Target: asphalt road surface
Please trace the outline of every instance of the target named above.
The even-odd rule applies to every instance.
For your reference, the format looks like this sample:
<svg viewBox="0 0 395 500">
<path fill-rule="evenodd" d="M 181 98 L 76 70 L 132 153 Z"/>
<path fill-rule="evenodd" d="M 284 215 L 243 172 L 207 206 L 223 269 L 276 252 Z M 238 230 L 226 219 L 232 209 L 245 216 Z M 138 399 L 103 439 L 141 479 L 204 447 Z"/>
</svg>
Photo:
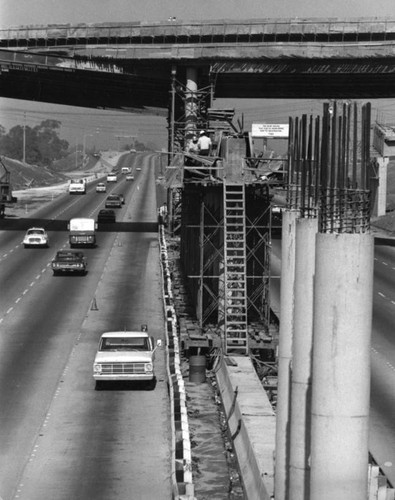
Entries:
<svg viewBox="0 0 395 500">
<path fill-rule="evenodd" d="M 164 338 L 164 322 L 156 222 L 156 201 L 153 159 L 147 158 L 136 173 L 134 182 L 125 182 L 124 177 L 108 189 L 125 194 L 126 202 L 122 209 L 117 210 L 117 223 L 98 232 L 96 248 L 83 250 L 88 260 L 87 276 L 53 276 L 49 263 L 58 249 L 68 248 L 66 225 L 71 217 L 95 217 L 99 209 L 103 208 L 106 194 L 96 193 L 92 185 L 85 196 L 61 196 L 35 214 L 33 219 L 8 218 L 1 222 L 0 255 L 0 402 L 0 497 L 4 500 L 20 499 L 31 500 L 146 500 L 171 498 L 170 425 L 164 349 L 158 350 L 156 358 L 157 383 L 153 392 L 142 386 L 119 384 L 102 391 L 96 391 L 92 373 L 92 366 L 99 338 L 104 331 L 120 329 L 140 329 L 141 324 L 147 324 L 149 332 L 156 338 Z M 26 228 L 37 224 L 46 227 L 50 237 L 50 249 L 24 249 L 21 243 Z"/>
</svg>

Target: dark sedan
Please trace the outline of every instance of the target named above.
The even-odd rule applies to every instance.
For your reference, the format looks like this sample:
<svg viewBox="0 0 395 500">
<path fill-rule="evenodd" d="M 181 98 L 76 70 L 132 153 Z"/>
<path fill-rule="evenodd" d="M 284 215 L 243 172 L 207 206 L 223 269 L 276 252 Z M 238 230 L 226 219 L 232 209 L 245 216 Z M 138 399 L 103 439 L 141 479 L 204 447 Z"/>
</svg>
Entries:
<svg viewBox="0 0 395 500">
<path fill-rule="evenodd" d="M 87 261 L 82 251 L 68 250 L 61 250 L 56 253 L 54 258 L 51 263 L 52 270 L 54 275 L 75 273 L 80 274 L 86 274 L 87 270 Z"/>
<path fill-rule="evenodd" d="M 111 209 L 101 209 L 98 214 L 97 221 L 99 224 L 102 223 L 115 223 L 116 219 L 115 211 Z"/>
</svg>

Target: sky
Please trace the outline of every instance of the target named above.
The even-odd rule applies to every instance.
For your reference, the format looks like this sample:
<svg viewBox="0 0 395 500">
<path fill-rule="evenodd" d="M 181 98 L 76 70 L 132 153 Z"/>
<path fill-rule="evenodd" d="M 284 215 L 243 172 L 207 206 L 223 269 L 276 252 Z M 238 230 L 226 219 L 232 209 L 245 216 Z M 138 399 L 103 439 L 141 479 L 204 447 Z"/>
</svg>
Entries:
<svg viewBox="0 0 395 500">
<path fill-rule="evenodd" d="M 231 19 L 236 20 L 266 18 L 327 18 L 388 17 L 395 19 L 394 0 L 198 0 L 0 0 L 0 28 L 6 28 L 11 26 L 119 22 L 159 22 L 175 16 L 178 21 L 214 19 Z M 106 139 L 106 148 L 117 142 L 116 136 L 134 135 L 142 142 L 152 141 L 164 148 L 168 142 L 165 118 L 62 106 L 0 98 L 0 124 L 7 129 L 18 124 L 37 125 L 44 119 L 53 118 L 62 122 L 62 132 L 69 143 L 82 142 L 81 137 L 85 135 L 87 144 Z M 288 100 L 253 100 L 223 101 L 217 100 L 215 106 L 235 107 L 237 118 L 242 116 L 247 127 L 251 123 L 288 123 L 288 116 L 299 116 L 304 113 L 322 113 L 322 101 Z M 374 112 L 395 118 L 395 101 L 383 100 L 372 104 Z"/>
</svg>

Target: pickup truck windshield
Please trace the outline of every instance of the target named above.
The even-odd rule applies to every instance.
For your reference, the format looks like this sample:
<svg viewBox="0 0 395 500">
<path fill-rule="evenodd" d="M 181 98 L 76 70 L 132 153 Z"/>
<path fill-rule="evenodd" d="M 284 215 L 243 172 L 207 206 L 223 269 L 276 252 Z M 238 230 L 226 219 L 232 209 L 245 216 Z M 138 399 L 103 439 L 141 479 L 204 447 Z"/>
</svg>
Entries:
<svg viewBox="0 0 395 500">
<path fill-rule="evenodd" d="M 100 351 L 115 350 L 125 350 L 123 351 L 133 350 L 146 351 L 150 349 L 148 343 L 148 338 L 134 338 L 112 337 L 102 339 Z"/>
</svg>

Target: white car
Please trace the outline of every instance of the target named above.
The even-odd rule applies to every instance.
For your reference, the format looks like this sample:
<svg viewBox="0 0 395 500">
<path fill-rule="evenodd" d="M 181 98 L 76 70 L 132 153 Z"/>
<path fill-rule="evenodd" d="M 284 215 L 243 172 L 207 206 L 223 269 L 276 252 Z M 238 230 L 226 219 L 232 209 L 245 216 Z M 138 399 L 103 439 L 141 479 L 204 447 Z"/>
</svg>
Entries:
<svg viewBox="0 0 395 500">
<path fill-rule="evenodd" d="M 126 176 L 126 181 L 133 181 L 134 179 L 134 175 L 130 174 L 129 174 L 127 175 Z"/>
<path fill-rule="evenodd" d="M 109 173 L 107 176 L 107 182 L 117 182 L 117 174 L 115 173 Z"/>
<path fill-rule="evenodd" d="M 98 183 L 96 186 L 96 192 L 106 192 L 106 188 L 107 189 L 105 184 L 103 183 Z"/>
<path fill-rule="evenodd" d="M 38 227 L 32 227 L 27 230 L 23 240 L 23 244 L 25 248 L 36 247 L 49 247 L 49 238 L 47 233 L 44 228 Z"/>
<path fill-rule="evenodd" d="M 103 333 L 100 338 L 98 350 L 96 354 L 93 366 L 93 376 L 96 382 L 96 390 L 101 389 L 104 382 L 137 381 L 147 382 L 150 389 L 154 388 L 155 384 L 154 361 L 156 348 L 161 345 L 161 340 L 154 341 L 153 337 L 148 334 L 144 327 L 141 331 L 114 331 Z"/>
<path fill-rule="evenodd" d="M 80 179 L 74 179 L 70 180 L 69 189 L 69 193 L 72 194 L 86 194 L 86 180 L 82 178 Z"/>
<path fill-rule="evenodd" d="M 141 171 L 141 167 L 137 167 L 136 170 L 137 171 Z"/>
</svg>

